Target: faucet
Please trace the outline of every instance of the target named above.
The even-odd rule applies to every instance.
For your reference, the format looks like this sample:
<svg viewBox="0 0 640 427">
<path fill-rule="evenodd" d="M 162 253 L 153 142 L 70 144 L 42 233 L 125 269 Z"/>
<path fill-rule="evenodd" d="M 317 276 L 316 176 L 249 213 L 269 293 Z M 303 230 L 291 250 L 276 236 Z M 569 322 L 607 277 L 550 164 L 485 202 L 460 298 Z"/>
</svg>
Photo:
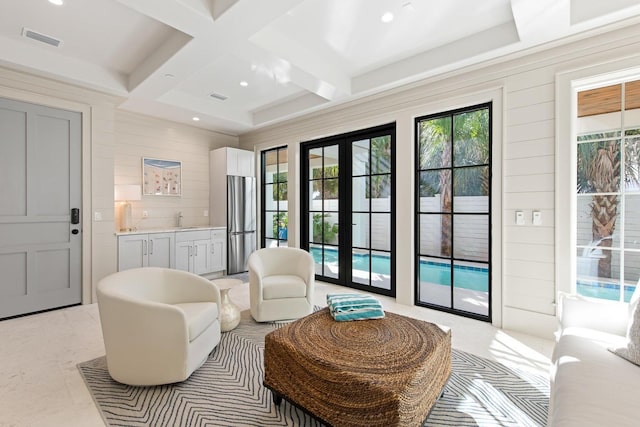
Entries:
<svg viewBox="0 0 640 427">
<path fill-rule="evenodd" d="M 177 214 L 177 227 L 182 227 L 183 225 L 182 226 L 183 215 L 181 211 L 180 210 Z"/>
</svg>

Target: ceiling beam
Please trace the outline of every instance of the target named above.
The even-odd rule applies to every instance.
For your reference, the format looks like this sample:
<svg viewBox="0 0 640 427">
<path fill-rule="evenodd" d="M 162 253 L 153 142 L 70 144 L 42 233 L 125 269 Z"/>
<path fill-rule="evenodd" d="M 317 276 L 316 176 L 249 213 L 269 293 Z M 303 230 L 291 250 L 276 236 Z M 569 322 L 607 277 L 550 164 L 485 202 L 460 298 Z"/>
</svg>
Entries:
<svg viewBox="0 0 640 427">
<path fill-rule="evenodd" d="M 570 26 L 570 0 L 511 0 L 511 7 L 514 20 L 518 33 L 521 42 L 526 45 L 538 44 L 552 40 L 567 34 Z"/>
<path fill-rule="evenodd" d="M 418 54 L 411 57 L 371 71 L 353 78 L 353 94 L 362 94 L 411 82 L 478 62 L 484 58 L 492 57 L 496 50 L 507 49 L 513 46 L 519 41 L 515 25 L 512 21 Z"/>
</svg>

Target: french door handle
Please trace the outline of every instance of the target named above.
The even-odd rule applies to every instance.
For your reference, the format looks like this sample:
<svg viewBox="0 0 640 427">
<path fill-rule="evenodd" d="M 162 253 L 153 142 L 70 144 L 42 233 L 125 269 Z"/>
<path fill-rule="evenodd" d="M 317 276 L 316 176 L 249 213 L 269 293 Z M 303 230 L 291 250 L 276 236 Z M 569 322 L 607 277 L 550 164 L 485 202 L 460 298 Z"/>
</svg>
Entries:
<svg viewBox="0 0 640 427">
<path fill-rule="evenodd" d="M 149 254 L 152 255 L 153 253 L 153 240 L 149 240 Z"/>
</svg>

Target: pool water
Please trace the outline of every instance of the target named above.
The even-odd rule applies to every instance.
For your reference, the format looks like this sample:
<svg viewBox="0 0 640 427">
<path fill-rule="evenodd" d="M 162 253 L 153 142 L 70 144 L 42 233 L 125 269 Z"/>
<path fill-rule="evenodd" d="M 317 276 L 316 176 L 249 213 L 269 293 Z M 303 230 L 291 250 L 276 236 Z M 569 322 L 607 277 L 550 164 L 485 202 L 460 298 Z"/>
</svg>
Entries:
<svg viewBox="0 0 640 427">
<path fill-rule="evenodd" d="M 588 282 L 577 281 L 577 293 L 584 296 L 605 299 L 615 301 L 619 301 L 620 295 L 620 288 L 619 284 L 610 283 Z M 624 301 L 629 302 L 636 286 L 625 285 L 624 290 Z"/>
<path fill-rule="evenodd" d="M 488 292 L 489 286 L 489 273 L 487 268 L 455 265 L 454 270 L 454 287 L 484 292 Z M 451 277 L 449 264 L 420 260 L 420 281 L 446 286 L 451 286 Z M 584 296 L 619 301 L 620 284 L 592 282 L 577 282 L 577 293 Z M 390 275 L 390 258 L 386 256 L 373 255 L 371 261 L 372 272 L 384 275 Z M 352 254 L 352 265 L 355 270 L 369 271 L 369 254 Z M 338 264 L 338 249 L 325 249 L 325 264 Z M 310 251 L 316 263 L 322 263 L 322 247 L 312 247 Z M 625 285 L 624 294 L 624 301 L 629 302 L 636 286 Z"/>
<path fill-rule="evenodd" d="M 479 291 L 484 292 L 488 292 L 489 284 L 489 276 L 487 268 L 463 266 L 459 265 L 454 265 L 454 279 L 455 287 Z M 449 265 L 447 264 L 421 260 L 420 265 L 420 281 L 427 282 L 445 286 L 451 286 L 451 274 Z M 390 258 L 386 256 L 373 255 L 371 259 L 371 269 L 373 273 L 385 275 L 390 275 Z M 363 271 L 369 271 L 369 254 L 352 254 L 352 261 L 353 269 Z M 325 249 L 325 264 L 338 264 L 338 251 L 335 249 Z M 310 251 L 316 263 L 322 263 L 322 248 L 316 247 L 312 247 Z"/>
</svg>

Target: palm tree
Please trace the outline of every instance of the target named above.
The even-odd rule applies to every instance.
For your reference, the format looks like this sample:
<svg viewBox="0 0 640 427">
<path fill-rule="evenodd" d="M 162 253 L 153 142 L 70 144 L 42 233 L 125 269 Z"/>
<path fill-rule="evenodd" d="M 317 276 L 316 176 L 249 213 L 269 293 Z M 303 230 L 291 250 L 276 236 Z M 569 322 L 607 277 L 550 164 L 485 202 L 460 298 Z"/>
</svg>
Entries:
<svg viewBox="0 0 640 427">
<path fill-rule="evenodd" d="M 443 117 L 420 122 L 420 141 L 419 145 L 420 155 L 420 169 L 439 169 L 439 183 L 421 182 L 420 195 L 426 195 L 425 187 L 440 194 L 440 212 L 445 213 L 440 216 L 441 220 L 441 232 L 440 251 L 442 256 L 451 256 L 451 214 L 452 203 L 451 184 L 451 160 L 452 154 L 451 131 L 451 117 Z"/>
<path fill-rule="evenodd" d="M 577 193 L 593 193 L 590 208 L 590 213 L 592 220 L 592 241 L 598 242 L 598 246 L 605 248 L 612 248 L 612 236 L 615 230 L 619 202 L 618 195 L 620 191 L 621 163 L 620 136 L 619 132 L 612 133 L 599 133 L 578 137 L 577 160 Z M 638 164 L 640 159 L 637 144 L 628 143 L 624 145 L 624 183 L 638 185 Z M 611 277 L 611 272 L 612 251 L 604 250 L 598 264 L 598 277 Z M 627 131 L 627 136 L 635 135 L 638 131 Z"/>
</svg>

